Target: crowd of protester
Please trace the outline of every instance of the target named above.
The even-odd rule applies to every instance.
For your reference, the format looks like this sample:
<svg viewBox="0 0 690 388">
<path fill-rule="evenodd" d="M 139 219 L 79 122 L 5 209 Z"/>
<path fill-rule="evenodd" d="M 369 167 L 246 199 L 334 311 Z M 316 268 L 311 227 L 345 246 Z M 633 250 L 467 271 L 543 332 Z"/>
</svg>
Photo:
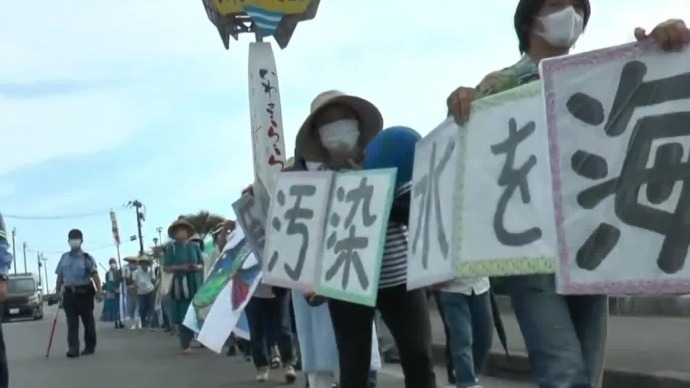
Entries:
<svg viewBox="0 0 690 388">
<path fill-rule="evenodd" d="M 406 289 L 410 184 L 414 146 L 421 136 L 407 127 L 383 128 L 383 118 L 377 106 L 363 98 L 332 90 L 317 95 L 297 135 L 295 154 L 286 171 L 337 171 L 392 167 L 398 168 L 395 196 L 387 229 L 376 306 L 371 307 L 323 297 L 310 292 L 287 290 L 260 283 L 245 309 L 250 331 L 249 344 L 232 335 L 227 344 L 227 355 L 251 358 L 258 382 L 265 382 L 275 370 L 288 383 L 293 383 L 300 369 L 307 377 L 307 386 L 314 388 L 337 386 L 344 388 L 375 387 L 382 351 L 384 360 L 399 359 L 407 388 L 435 388 L 437 383 L 432 360 L 430 306 L 435 304 L 442 314 L 447 342 L 447 380 L 459 388 L 478 387 L 492 344 L 495 323 L 500 322 L 491 304 L 491 286 L 488 278 L 460 278 L 425 289 Z M 556 294 L 554 275 L 508 276 L 504 283 L 525 340 L 534 378 L 541 388 L 592 388 L 601 385 L 608 313 L 606 295 L 568 296 Z M 213 231 L 214 254 L 205 256 L 195 229 L 183 219 L 176 220 L 168 230 L 171 240 L 159 264 L 152 266 L 148 257 L 128 258 L 126 268 L 119 269 L 114 261 L 105 279 L 104 320 L 114 322 L 115 328 L 152 328 L 159 325 L 178 336 L 183 353 L 192 353 L 194 333 L 181 323 L 195 293 L 236 226 L 224 222 Z M 475 87 L 461 87 L 451 93 L 447 101 L 448 112 L 461 124 L 469 118 L 471 102 L 539 79 L 538 63 L 545 58 L 567 54 L 586 27 L 591 15 L 589 0 L 521 0 L 515 13 L 514 24 L 522 56 L 516 64 L 490 73 Z M 667 51 L 680 50 L 690 39 L 689 31 L 681 21 L 672 20 L 657 25 L 649 35 L 641 28 L 634 31 L 638 40 L 652 39 Z M 127 291 L 124 299 L 126 321 L 118 317 L 120 289 Z M 383 330 L 390 332 L 394 346 L 379 343 Z M 245 192 L 252 194 L 251 185 Z"/>
</svg>

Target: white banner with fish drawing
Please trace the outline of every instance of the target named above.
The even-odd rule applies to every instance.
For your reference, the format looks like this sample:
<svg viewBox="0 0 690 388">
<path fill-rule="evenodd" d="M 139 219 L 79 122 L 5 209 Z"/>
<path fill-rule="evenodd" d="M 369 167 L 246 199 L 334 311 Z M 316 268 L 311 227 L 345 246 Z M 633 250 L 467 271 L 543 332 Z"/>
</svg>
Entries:
<svg viewBox="0 0 690 388">
<path fill-rule="evenodd" d="M 458 164 L 459 184 L 457 188 L 456 205 L 460 207 L 453 222 L 456 260 L 459 276 L 500 276 L 524 274 L 551 273 L 555 271 L 556 240 L 549 163 L 548 143 L 540 83 L 534 83 L 476 101 L 473 105 L 469 120 L 461 129 L 464 137 L 460 143 Z"/>
<path fill-rule="evenodd" d="M 454 256 L 455 246 L 453 236 L 454 211 L 458 210 L 454 198 L 457 194 L 457 180 L 458 150 L 461 133 L 458 126 L 453 119 L 448 119 L 418 142 L 415 149 L 409 222 L 409 236 L 407 274 L 407 288 L 411 290 L 439 283 L 453 279 L 456 275 Z"/>
<path fill-rule="evenodd" d="M 279 86 L 275 61 L 270 42 L 254 42 L 249 44 L 248 75 L 249 83 L 249 101 L 250 105 L 252 141 L 254 164 L 255 180 L 262 183 L 271 196 L 275 183 L 275 177 L 285 166 L 286 160 Z"/>
<path fill-rule="evenodd" d="M 322 247 L 324 239 L 324 226 L 329 204 L 332 183 L 335 173 L 327 171 L 321 172 L 285 172 L 278 174 L 275 193 L 269 209 L 267 225 L 263 267 L 264 271 L 264 283 L 297 290 L 313 291 L 316 286 L 318 263 L 321 258 Z"/>
<path fill-rule="evenodd" d="M 542 61 L 542 68 L 549 134 L 560 260 L 557 276 L 558 291 L 565 294 L 600 294 L 629 293 L 657 294 L 690 292 L 690 266 L 687 262 L 690 239 L 690 175 L 688 156 L 690 149 L 690 50 L 675 54 L 667 54 L 647 43 L 613 47 L 597 51 Z"/>
<path fill-rule="evenodd" d="M 395 184 L 397 168 L 346 172 L 336 174 L 332 187 L 325 226 L 324 242 L 318 274 L 317 294 L 358 304 L 375 306 L 378 293 L 378 284 Z"/>
</svg>

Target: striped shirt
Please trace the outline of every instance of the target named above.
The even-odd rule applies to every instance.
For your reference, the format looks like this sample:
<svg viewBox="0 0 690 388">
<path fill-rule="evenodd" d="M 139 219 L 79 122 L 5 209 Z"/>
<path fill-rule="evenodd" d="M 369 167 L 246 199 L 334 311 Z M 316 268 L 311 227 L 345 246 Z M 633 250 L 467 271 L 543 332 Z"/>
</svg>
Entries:
<svg viewBox="0 0 690 388">
<path fill-rule="evenodd" d="M 407 271 L 408 239 L 408 235 L 407 226 L 401 224 L 390 222 L 388 225 L 385 245 L 379 282 L 379 289 L 398 286 L 406 283 Z M 411 183 L 406 183 L 397 189 L 394 200 L 410 192 L 411 188 Z"/>
</svg>

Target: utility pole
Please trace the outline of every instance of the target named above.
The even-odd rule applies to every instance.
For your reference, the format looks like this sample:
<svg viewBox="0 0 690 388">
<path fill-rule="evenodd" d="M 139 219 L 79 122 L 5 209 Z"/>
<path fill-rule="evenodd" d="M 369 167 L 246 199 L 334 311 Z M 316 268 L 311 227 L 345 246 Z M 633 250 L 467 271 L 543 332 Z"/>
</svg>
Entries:
<svg viewBox="0 0 690 388">
<path fill-rule="evenodd" d="M 23 250 L 24 268 L 24 273 L 27 273 L 27 260 L 26 253 L 27 245 L 25 241 L 23 244 Z"/>
<path fill-rule="evenodd" d="M 47 266 L 47 259 L 45 256 L 41 255 L 41 261 L 43 262 L 43 266 L 45 275 L 45 294 L 48 294 L 50 290 L 49 289 L 48 275 Z"/>
<path fill-rule="evenodd" d="M 145 215 L 141 212 L 141 208 L 144 206 L 141 202 L 137 200 L 133 200 L 128 203 L 128 205 L 135 208 L 135 212 L 137 221 L 138 236 L 140 248 L 139 254 L 142 255 L 144 254 L 144 247 L 142 229 L 142 222 L 145 221 Z"/>
<path fill-rule="evenodd" d="M 163 244 L 162 237 L 162 232 L 163 228 L 159 226 L 159 227 L 156 228 L 156 230 L 158 234 L 158 241 L 160 241 L 162 245 Z"/>
<path fill-rule="evenodd" d="M 42 287 L 43 285 L 42 273 L 41 268 L 42 270 L 41 256 L 40 252 L 37 252 L 37 261 L 38 269 L 39 283 Z"/>
<path fill-rule="evenodd" d="M 13 259 L 14 263 L 13 264 L 14 272 L 15 276 L 17 273 L 16 254 L 15 239 L 16 241 L 16 227 L 13 227 L 12 232 L 12 241 Z"/>
</svg>

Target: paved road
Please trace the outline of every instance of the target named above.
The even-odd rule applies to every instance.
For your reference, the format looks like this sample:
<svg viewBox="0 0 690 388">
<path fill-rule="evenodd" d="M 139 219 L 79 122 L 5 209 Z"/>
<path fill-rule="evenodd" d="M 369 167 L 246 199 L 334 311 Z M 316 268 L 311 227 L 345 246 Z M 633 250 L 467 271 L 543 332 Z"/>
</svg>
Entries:
<svg viewBox="0 0 690 388">
<path fill-rule="evenodd" d="M 46 319 L 42 321 L 26 321 L 6 323 L 3 327 L 7 343 L 11 374 L 11 386 L 18 388 L 36 387 L 67 388 L 94 386 L 101 388 L 120 388 L 125 385 L 147 388 L 245 387 L 276 386 L 282 385 L 279 376 L 269 383 L 257 384 L 254 380 L 254 372 L 251 365 L 238 357 L 217 356 L 201 348 L 192 356 L 181 356 L 175 339 L 162 332 L 115 330 L 105 325 L 99 327 L 99 342 L 97 355 L 74 360 L 64 357 L 66 329 L 63 316 L 59 316 L 51 358 L 45 359 L 45 351 L 55 309 L 46 309 Z M 402 387 L 401 370 L 396 366 L 386 366 L 380 375 L 380 388 Z M 530 384 L 489 379 L 485 383 L 484 388 L 529 388 L 534 386 Z M 301 378 L 295 386 L 303 388 L 304 382 Z M 439 370 L 438 375 L 444 376 L 443 370 Z"/>
</svg>

